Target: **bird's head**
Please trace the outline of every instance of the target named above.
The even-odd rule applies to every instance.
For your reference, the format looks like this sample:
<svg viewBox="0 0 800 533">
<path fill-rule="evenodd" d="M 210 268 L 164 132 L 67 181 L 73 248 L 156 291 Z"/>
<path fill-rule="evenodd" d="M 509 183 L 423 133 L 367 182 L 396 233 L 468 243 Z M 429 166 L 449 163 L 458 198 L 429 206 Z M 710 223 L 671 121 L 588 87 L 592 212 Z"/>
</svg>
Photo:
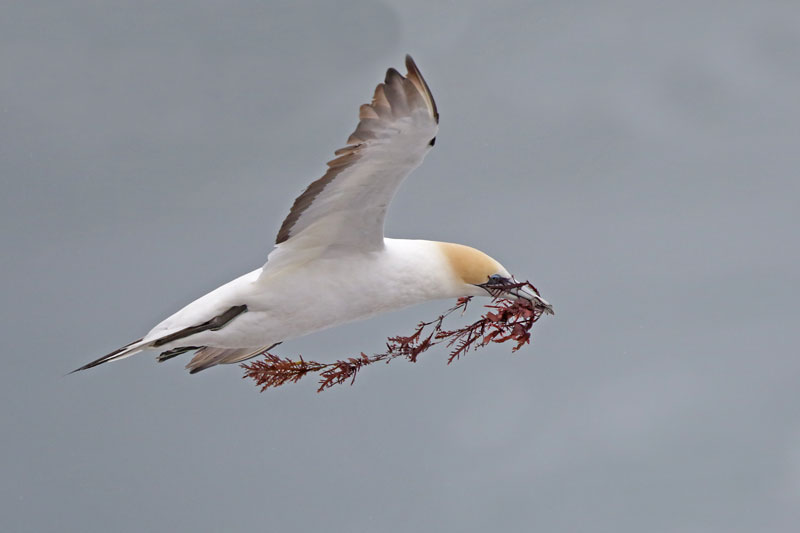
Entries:
<svg viewBox="0 0 800 533">
<path fill-rule="evenodd" d="M 460 296 L 489 296 L 495 298 L 524 299 L 529 301 L 535 306 L 550 314 L 554 314 L 552 306 L 540 296 L 532 285 L 519 282 L 497 261 L 488 255 L 476 249 L 464 245 L 449 243 L 437 243 L 445 257 L 452 271 Z"/>
</svg>

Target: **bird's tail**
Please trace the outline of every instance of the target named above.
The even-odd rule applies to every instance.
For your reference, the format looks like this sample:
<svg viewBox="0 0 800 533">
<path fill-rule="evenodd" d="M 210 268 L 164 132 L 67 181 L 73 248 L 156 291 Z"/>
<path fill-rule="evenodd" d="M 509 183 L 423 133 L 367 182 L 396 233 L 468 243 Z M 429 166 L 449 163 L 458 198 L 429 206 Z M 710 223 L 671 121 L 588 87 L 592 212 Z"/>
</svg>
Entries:
<svg viewBox="0 0 800 533">
<path fill-rule="evenodd" d="M 108 354 L 84 365 L 70 372 L 70 374 L 97 366 L 109 362 L 126 358 L 150 347 L 153 341 L 144 342 L 143 339 L 139 339 Z"/>
</svg>

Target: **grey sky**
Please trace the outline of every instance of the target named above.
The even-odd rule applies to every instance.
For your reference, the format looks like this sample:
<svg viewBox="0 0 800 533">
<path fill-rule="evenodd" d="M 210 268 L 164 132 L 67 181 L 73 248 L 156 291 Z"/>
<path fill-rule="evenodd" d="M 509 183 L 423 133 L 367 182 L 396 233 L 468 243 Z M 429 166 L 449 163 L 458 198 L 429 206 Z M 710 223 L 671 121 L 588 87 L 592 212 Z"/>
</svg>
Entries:
<svg viewBox="0 0 800 533">
<path fill-rule="evenodd" d="M 800 168 L 800 4 L 793 2 L 446 2 L 74 2 L 0 2 L 0 149 L 2 268 L 0 523 L 0 531 L 378 531 L 711 532 L 794 531 L 800 517 L 800 365 L 797 353 Z M 62 374 L 144 334 L 154 323 L 208 290 L 263 263 L 292 200 L 322 169 L 356 124 L 358 105 L 368 100 L 387 67 L 401 67 L 405 52 L 413 54 L 440 105 L 441 125 L 436 148 L 400 191 L 389 214 L 388 235 L 465 242 L 493 255 L 518 276 L 533 280 L 558 313 L 539 322 L 533 345 L 512 356 L 504 346 L 488 348 L 446 368 L 442 351 L 428 353 L 423 362 L 368 369 L 353 386 L 315 395 L 313 380 L 261 395 L 233 366 L 188 376 L 180 361 L 158 365 L 146 354 L 67 378 Z M 380 350 L 383 340 L 448 307 L 439 302 L 285 343 L 279 352 L 323 359 Z"/>
</svg>

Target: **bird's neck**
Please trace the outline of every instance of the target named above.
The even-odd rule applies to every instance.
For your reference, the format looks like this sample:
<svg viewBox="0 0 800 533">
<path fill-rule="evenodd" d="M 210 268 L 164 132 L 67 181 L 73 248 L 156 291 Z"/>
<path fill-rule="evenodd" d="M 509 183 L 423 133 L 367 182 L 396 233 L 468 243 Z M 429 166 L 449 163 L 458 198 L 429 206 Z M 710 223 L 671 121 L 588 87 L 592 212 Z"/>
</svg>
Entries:
<svg viewBox="0 0 800 533">
<path fill-rule="evenodd" d="M 442 243 L 424 240 L 394 239 L 385 238 L 384 267 L 387 278 L 391 280 L 393 289 L 399 292 L 402 299 L 410 299 L 414 300 L 411 304 L 425 301 L 463 296 L 464 285 L 455 275 L 446 255 L 442 253 Z"/>
</svg>

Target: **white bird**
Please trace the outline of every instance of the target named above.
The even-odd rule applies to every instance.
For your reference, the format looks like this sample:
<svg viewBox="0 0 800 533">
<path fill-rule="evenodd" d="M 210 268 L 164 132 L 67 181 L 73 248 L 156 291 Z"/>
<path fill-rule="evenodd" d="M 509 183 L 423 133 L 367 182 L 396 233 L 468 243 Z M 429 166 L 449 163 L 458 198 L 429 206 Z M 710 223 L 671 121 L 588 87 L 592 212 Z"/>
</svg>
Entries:
<svg viewBox="0 0 800 533">
<path fill-rule="evenodd" d="M 375 90 L 372 103 L 360 106 L 358 126 L 343 148 L 337 150 L 324 176 L 310 184 L 294 203 L 277 236 L 276 243 L 264 266 L 241 276 L 204 295 L 155 326 L 146 336 L 75 370 L 82 370 L 130 356 L 147 349 L 159 350 L 158 362 L 188 351 L 197 351 L 187 366 L 192 374 L 219 364 L 237 363 L 258 355 L 282 342 L 320 330 L 431 300 L 467 296 L 491 296 L 514 279 L 499 262 L 480 251 L 464 245 L 423 240 L 390 239 L 383 236 L 384 220 L 390 202 L 404 178 L 417 167 L 435 143 L 439 117 L 433 97 L 413 59 L 406 55 L 406 77 L 391 67 Z M 526 298 L 547 312 L 553 311 L 548 303 L 526 288 L 512 287 L 505 292 L 516 298 Z"/>
</svg>

